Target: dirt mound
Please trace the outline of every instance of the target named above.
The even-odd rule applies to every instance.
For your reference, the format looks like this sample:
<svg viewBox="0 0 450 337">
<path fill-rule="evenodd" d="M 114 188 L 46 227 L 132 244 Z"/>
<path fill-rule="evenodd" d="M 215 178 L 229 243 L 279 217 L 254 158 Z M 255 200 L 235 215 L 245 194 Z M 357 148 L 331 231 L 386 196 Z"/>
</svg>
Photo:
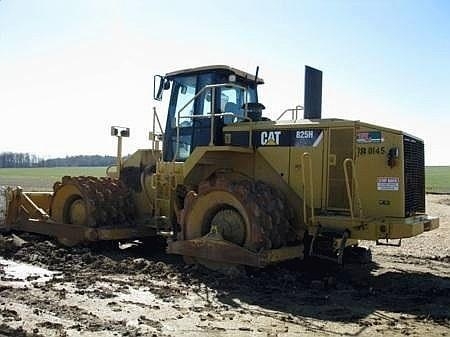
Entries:
<svg viewBox="0 0 450 337">
<path fill-rule="evenodd" d="M 450 198 L 444 198 L 440 200 L 439 203 L 445 205 L 450 205 Z"/>
<path fill-rule="evenodd" d="M 0 235 L 0 256 L 6 257 L 10 257 L 12 255 L 17 251 L 17 247 L 14 244 L 12 237 L 8 237 L 6 236 Z"/>
<path fill-rule="evenodd" d="M 119 249 L 117 245 L 112 248 L 107 246 L 77 247 L 70 248 L 64 247 L 53 241 L 39 235 L 27 234 L 21 233 L 20 238 L 14 235 L 0 235 L 0 255 L 7 258 L 44 267 L 54 271 L 62 272 L 67 276 L 71 275 L 78 272 L 95 272 L 101 274 L 123 274 L 132 275 L 141 274 L 152 275 L 155 279 L 176 278 L 180 271 L 185 266 L 180 264 L 171 264 L 160 261 L 156 256 L 146 257 L 138 257 L 141 252 L 132 249 L 123 251 Z M 18 244 L 19 240 L 24 240 Z"/>
<path fill-rule="evenodd" d="M 3 337 L 3 336 L 10 337 L 44 337 L 43 335 L 36 333 L 30 333 L 26 331 L 21 327 L 17 328 L 13 328 L 8 326 L 5 324 L 0 324 L 0 336 Z"/>
</svg>

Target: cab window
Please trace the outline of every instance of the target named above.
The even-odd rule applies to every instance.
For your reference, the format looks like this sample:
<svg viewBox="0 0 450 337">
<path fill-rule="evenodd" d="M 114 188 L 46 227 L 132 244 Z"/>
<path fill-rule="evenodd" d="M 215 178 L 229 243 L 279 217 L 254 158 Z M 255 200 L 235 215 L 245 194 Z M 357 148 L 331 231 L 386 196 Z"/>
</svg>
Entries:
<svg viewBox="0 0 450 337">
<path fill-rule="evenodd" d="M 244 117 L 244 111 L 243 106 L 245 103 L 256 102 L 256 95 L 255 90 L 250 88 L 244 89 L 233 87 L 222 87 L 220 90 L 220 103 L 221 111 L 227 113 L 233 113 L 235 116 L 227 116 L 223 119 L 225 124 L 229 124 L 234 122 L 243 121 L 238 116 Z"/>
<path fill-rule="evenodd" d="M 175 84 L 176 88 L 175 119 L 172 119 L 173 123 L 172 127 L 176 127 L 178 122 L 179 127 L 192 127 L 192 118 L 188 118 L 194 114 L 194 101 L 193 99 L 196 93 L 196 88 L 197 78 L 198 77 L 194 76 L 179 78 Z M 178 111 L 180 116 L 180 120 L 178 121 Z M 186 103 L 188 105 L 185 107 Z M 183 111 L 181 109 L 184 107 Z"/>
</svg>

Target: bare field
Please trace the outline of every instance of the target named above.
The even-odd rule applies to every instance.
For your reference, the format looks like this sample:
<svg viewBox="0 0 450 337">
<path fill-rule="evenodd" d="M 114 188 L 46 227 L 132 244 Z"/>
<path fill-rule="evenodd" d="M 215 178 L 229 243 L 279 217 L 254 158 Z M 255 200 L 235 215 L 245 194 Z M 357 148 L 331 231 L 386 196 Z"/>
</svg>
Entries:
<svg viewBox="0 0 450 337">
<path fill-rule="evenodd" d="M 313 260 L 304 262 L 293 261 L 261 270 L 251 270 L 232 278 L 197 267 L 185 266 L 179 257 L 166 255 L 160 240 L 144 246 L 123 250 L 102 247 L 80 248 L 63 248 L 43 237 L 21 234 L 30 243 L 20 247 L 15 246 L 11 233 L 0 238 L 0 336 L 264 336 L 446 336 L 450 336 L 450 259 L 449 248 L 450 230 L 449 219 L 450 213 L 449 196 L 427 196 L 428 212 L 441 216 L 441 228 L 404 241 L 401 248 L 372 246 L 374 260 L 373 264 L 338 266 Z M 37 265 L 45 269 L 34 269 Z"/>
</svg>

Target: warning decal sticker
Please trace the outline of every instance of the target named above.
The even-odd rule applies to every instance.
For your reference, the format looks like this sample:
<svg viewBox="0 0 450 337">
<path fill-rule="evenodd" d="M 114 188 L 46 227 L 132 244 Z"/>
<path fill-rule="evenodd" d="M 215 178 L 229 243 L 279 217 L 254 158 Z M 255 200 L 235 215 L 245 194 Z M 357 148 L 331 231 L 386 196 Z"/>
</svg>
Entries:
<svg viewBox="0 0 450 337">
<path fill-rule="evenodd" d="M 356 143 L 360 144 L 377 143 L 381 143 L 384 141 L 382 137 L 382 133 L 379 131 L 370 131 L 366 132 L 361 132 L 357 133 Z"/>
<path fill-rule="evenodd" d="M 397 177 L 378 177 L 377 180 L 377 190 L 380 191 L 398 191 L 399 189 L 400 183 L 400 179 Z"/>
</svg>

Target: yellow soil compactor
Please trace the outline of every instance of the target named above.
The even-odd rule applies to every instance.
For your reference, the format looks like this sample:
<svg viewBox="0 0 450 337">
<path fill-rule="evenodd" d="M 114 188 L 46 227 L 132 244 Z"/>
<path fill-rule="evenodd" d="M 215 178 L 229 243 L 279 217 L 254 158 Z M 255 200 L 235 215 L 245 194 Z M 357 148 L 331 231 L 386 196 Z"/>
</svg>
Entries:
<svg viewBox="0 0 450 337">
<path fill-rule="evenodd" d="M 3 228 L 51 235 L 67 246 L 106 240 L 128 240 L 163 235 L 168 239 L 167 252 L 184 256 L 186 262 L 205 264 L 211 268 L 234 265 L 245 265 L 259 267 L 289 259 L 316 256 L 342 263 L 345 250 L 364 258 L 370 257 L 367 251 L 357 246 L 359 240 L 373 240 L 387 245 L 439 227 L 439 219 L 425 214 L 425 188 L 424 145 L 422 140 L 401 131 L 357 121 L 321 118 L 322 72 L 306 66 L 304 106 L 286 110 L 276 121 L 262 116 L 263 105 L 259 103 L 258 86 L 264 83 L 257 73 L 253 75 L 228 66 L 217 65 L 176 71 L 154 78 L 154 98 L 161 101 L 164 91 L 171 91 L 164 132 L 157 113 L 153 109 L 153 129 L 150 133 L 151 148 L 137 151 L 124 159 L 121 155 L 121 138 L 129 136 L 129 128 L 112 127 L 111 134 L 118 137 L 118 164 L 108 169 L 104 178 L 66 176 L 54 184 L 52 193 L 25 192 L 18 188 L 7 190 L 7 212 Z"/>
</svg>

